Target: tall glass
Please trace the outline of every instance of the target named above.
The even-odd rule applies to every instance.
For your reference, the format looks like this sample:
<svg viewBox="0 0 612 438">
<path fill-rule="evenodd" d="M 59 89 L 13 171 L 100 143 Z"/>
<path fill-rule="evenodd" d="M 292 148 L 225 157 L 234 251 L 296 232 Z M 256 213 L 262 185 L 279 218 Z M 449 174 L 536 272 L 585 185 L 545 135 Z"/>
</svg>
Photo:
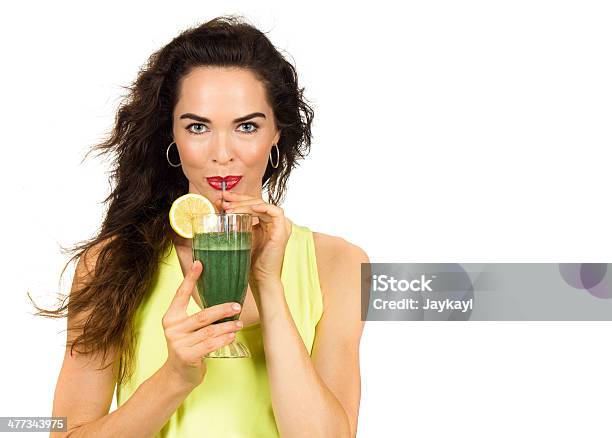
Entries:
<svg viewBox="0 0 612 438">
<path fill-rule="evenodd" d="M 213 213 L 195 215 L 192 219 L 193 234 L 192 245 L 193 260 L 200 260 L 203 265 L 203 270 L 197 282 L 197 289 L 203 308 L 207 308 L 218 304 L 230 302 L 237 302 L 243 305 L 246 294 L 251 261 L 252 227 L 252 218 L 250 214 L 244 213 Z M 231 343 L 206 355 L 207 358 L 233 358 L 250 357 L 250 353 L 247 347 L 235 338 Z M 212 323 L 214 324 L 239 319 L 240 313 L 231 317 L 226 317 Z"/>
</svg>

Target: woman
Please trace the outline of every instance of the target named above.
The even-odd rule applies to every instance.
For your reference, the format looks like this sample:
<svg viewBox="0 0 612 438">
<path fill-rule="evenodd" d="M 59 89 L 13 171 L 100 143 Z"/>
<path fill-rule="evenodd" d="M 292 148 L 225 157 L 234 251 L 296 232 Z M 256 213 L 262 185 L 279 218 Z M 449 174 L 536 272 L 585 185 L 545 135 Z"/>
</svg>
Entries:
<svg viewBox="0 0 612 438">
<path fill-rule="evenodd" d="M 287 219 L 280 206 L 289 173 L 310 148 L 312 111 L 304 101 L 293 66 L 282 57 L 263 33 L 235 16 L 217 18 L 183 33 L 150 57 L 119 110 L 110 139 L 93 149 L 115 153 L 114 186 L 103 225 L 96 239 L 77 247 L 78 262 L 69 302 L 56 310 L 39 312 L 47 316 L 68 316 L 66 352 L 55 392 L 53 416 L 67 416 L 68 436 L 157 436 L 348 437 L 356 434 L 360 395 L 359 344 L 363 326 L 360 316 L 360 264 L 369 262 L 365 251 L 341 238 L 314 232 Z M 203 270 L 201 262 L 192 263 L 190 241 L 179 237 L 169 226 L 168 212 L 173 200 L 186 193 L 198 193 L 210 199 L 218 210 L 254 215 L 255 240 L 260 242 L 253 251 L 251 276 L 243 309 L 228 303 L 201 310 L 195 303 L 195 282 Z M 206 359 L 202 356 L 231 342 L 235 336 L 247 345 L 253 357 L 242 359 Z M 231 187 L 223 196 L 214 177 L 227 177 Z M 108 414 L 116 383 L 118 409 Z M 239 320 L 210 325 L 215 320 L 239 314 Z M 269 203 L 261 198 L 267 187 Z"/>
</svg>

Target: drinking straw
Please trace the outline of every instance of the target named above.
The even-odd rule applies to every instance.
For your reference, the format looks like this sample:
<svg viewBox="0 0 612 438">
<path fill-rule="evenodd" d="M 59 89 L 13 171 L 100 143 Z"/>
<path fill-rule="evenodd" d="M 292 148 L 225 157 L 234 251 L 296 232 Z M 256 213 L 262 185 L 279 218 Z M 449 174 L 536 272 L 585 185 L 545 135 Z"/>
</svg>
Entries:
<svg viewBox="0 0 612 438">
<path fill-rule="evenodd" d="M 222 194 L 221 215 L 221 219 L 223 223 L 226 235 L 228 232 L 228 222 L 226 217 L 226 213 L 223 207 L 224 193 L 226 189 L 226 181 L 222 180 Z"/>
<path fill-rule="evenodd" d="M 224 215 L 225 215 L 225 211 L 223 208 L 224 193 L 226 189 L 226 181 L 222 181 L 222 193 L 221 214 Z"/>
</svg>

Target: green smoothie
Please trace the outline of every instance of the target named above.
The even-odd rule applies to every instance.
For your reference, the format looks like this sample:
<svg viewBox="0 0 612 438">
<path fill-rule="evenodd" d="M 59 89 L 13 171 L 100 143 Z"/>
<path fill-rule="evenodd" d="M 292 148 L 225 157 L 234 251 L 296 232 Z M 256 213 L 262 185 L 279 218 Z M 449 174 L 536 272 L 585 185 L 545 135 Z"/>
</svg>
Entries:
<svg viewBox="0 0 612 438">
<path fill-rule="evenodd" d="M 200 260 L 203 265 L 203 271 L 197 281 L 197 287 L 203 306 L 207 308 L 219 304 L 229 302 L 237 302 L 243 304 L 247 290 L 251 256 L 251 232 L 242 232 L 217 232 L 197 233 L 193 235 L 192 248 L 194 260 Z M 232 317 L 225 317 L 213 323 L 218 323 L 239 319 L 239 314 Z"/>
</svg>

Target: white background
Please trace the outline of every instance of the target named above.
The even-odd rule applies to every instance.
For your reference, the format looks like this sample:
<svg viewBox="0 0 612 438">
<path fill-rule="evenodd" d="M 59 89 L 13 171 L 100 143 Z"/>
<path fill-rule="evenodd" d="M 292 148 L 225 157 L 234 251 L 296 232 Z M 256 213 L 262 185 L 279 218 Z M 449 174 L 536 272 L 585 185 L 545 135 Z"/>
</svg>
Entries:
<svg viewBox="0 0 612 438">
<path fill-rule="evenodd" d="M 145 59 L 183 29 L 222 14 L 240 12 L 268 34 L 274 44 L 290 54 L 315 111 L 312 153 L 291 176 L 284 212 L 297 223 L 318 231 L 343 237 L 365 249 L 372 262 L 612 262 L 610 192 L 610 154 L 612 103 L 612 14 L 607 1 L 436 1 L 400 3 L 377 1 L 374 5 L 292 2 L 198 2 L 7 3 L 0 6 L 2 157 L 2 317 L 0 321 L 3 352 L 0 364 L 0 416 L 50 416 L 54 389 L 63 356 L 65 322 L 32 317 L 26 290 L 44 306 L 54 304 L 54 291 L 71 285 L 73 266 L 58 285 L 60 271 L 67 260 L 59 248 L 93 236 L 100 223 L 108 187 L 106 162 L 81 161 L 85 152 L 111 128 L 122 85 L 128 85 Z M 362 396 L 358 436 L 471 437 L 602 437 L 611 435 L 612 356 L 610 323 L 490 322 L 442 323 L 367 322 L 361 345 Z"/>
</svg>

